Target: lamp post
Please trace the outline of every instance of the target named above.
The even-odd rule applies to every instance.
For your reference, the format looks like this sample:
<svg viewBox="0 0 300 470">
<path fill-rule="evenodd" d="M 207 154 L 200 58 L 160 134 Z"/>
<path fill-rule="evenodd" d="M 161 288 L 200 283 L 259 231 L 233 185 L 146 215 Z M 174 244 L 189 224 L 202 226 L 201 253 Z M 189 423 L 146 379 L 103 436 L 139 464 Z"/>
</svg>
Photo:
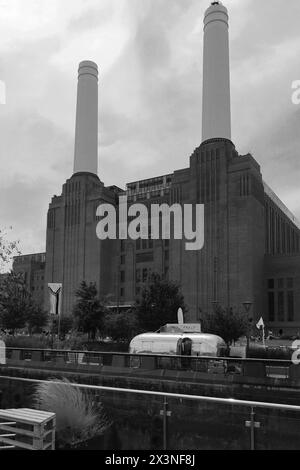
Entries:
<svg viewBox="0 0 300 470">
<path fill-rule="evenodd" d="M 253 318 L 251 317 L 249 317 L 249 313 L 253 304 L 253 302 L 251 301 L 244 301 L 242 304 L 245 310 L 247 317 L 248 322 L 247 335 L 247 339 L 246 354 L 247 357 L 249 349 L 250 343 L 250 325 L 252 322 Z"/>
</svg>

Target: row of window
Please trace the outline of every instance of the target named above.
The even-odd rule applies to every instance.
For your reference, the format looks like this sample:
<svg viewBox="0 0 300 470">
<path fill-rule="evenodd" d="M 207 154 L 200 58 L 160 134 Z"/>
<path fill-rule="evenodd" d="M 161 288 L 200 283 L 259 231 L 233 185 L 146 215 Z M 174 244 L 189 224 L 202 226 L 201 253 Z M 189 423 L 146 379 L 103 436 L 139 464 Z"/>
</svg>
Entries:
<svg viewBox="0 0 300 470">
<path fill-rule="evenodd" d="M 136 250 L 144 250 L 153 249 L 153 240 L 149 238 L 150 239 L 138 239 L 136 242 Z"/>
<path fill-rule="evenodd" d="M 294 291 L 281 291 L 275 292 L 269 291 L 268 294 L 269 321 L 272 322 L 276 321 L 281 322 L 287 321 L 292 323 L 294 320 Z"/>
<path fill-rule="evenodd" d="M 278 279 L 269 279 L 268 282 L 268 290 L 279 289 L 293 289 L 294 287 L 294 280 L 293 278 L 289 278 L 283 279 L 285 278 L 282 278 Z"/>
<path fill-rule="evenodd" d="M 154 261 L 153 251 L 149 252 L 145 252 L 136 254 L 136 262 L 137 264 L 142 263 L 150 263 Z M 120 259 L 120 263 L 123 267 L 124 266 L 126 261 L 126 257 L 125 254 L 121 254 Z M 169 250 L 165 250 L 164 253 L 164 258 L 165 262 L 168 262 L 169 260 Z"/>
<path fill-rule="evenodd" d="M 292 323 L 294 320 L 294 278 L 280 278 L 278 279 L 270 279 L 267 281 L 268 289 L 268 313 L 269 321 L 272 322 L 276 321 L 281 322 L 287 321 Z"/>
<path fill-rule="evenodd" d="M 136 240 L 136 251 L 145 250 L 152 250 L 153 248 L 153 241 L 149 236 L 149 239 L 140 239 Z M 121 240 L 121 242 L 120 249 L 122 254 L 124 254 L 126 247 L 125 240 Z M 168 250 L 170 241 L 168 240 L 164 240 L 164 246 L 166 250 L 167 248 Z"/>
<path fill-rule="evenodd" d="M 151 273 L 152 272 L 151 268 L 144 268 L 142 269 L 137 269 L 136 272 L 136 283 L 145 282 L 147 282 L 148 279 L 150 279 Z M 120 273 L 120 282 L 124 284 L 126 279 L 125 270 L 121 270 Z"/>
<path fill-rule="evenodd" d="M 273 207 L 273 205 L 267 202 L 265 208 L 266 241 L 266 252 L 269 254 L 287 254 L 297 252 L 299 252 L 300 246 L 300 240 L 296 228 L 282 216 L 281 212 Z"/>
</svg>

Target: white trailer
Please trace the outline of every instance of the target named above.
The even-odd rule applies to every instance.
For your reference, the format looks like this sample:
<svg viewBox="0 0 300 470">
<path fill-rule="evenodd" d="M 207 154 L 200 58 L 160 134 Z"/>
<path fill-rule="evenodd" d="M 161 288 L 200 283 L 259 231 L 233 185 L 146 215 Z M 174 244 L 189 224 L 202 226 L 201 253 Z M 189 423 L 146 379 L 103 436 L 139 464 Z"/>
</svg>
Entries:
<svg viewBox="0 0 300 470">
<path fill-rule="evenodd" d="M 222 357 L 224 354 L 226 349 L 226 345 L 224 341 L 221 337 L 215 335 L 202 333 L 192 333 L 188 334 L 184 333 L 144 333 L 133 338 L 129 347 L 129 353 L 134 354 L 151 354 L 174 355 L 201 356 Z"/>
</svg>

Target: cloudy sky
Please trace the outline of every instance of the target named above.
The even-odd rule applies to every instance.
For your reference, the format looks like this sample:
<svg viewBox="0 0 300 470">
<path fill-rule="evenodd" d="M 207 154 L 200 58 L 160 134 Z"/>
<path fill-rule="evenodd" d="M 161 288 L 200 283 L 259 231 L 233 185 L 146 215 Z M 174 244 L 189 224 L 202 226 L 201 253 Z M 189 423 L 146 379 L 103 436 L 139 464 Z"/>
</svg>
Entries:
<svg viewBox="0 0 300 470">
<path fill-rule="evenodd" d="M 45 250 L 46 209 L 53 194 L 60 194 L 62 185 L 72 173 L 76 96 L 77 67 L 81 60 L 89 59 L 97 62 L 100 70 L 99 137 L 99 176 L 105 184 L 123 187 L 128 182 L 165 173 L 188 166 L 190 153 L 201 143 L 202 27 L 203 13 L 210 2 L 199 0 L 0 0 L 0 79 L 6 86 L 6 105 L 0 104 L 0 228 L 13 226 L 12 237 L 20 239 L 22 252 L 27 253 Z M 300 79 L 300 0 L 226 0 L 230 16 L 232 108 L 232 139 L 240 153 L 251 152 L 261 165 L 264 178 L 290 209 L 300 218 L 300 105 L 291 104 L 292 82 Z"/>
</svg>

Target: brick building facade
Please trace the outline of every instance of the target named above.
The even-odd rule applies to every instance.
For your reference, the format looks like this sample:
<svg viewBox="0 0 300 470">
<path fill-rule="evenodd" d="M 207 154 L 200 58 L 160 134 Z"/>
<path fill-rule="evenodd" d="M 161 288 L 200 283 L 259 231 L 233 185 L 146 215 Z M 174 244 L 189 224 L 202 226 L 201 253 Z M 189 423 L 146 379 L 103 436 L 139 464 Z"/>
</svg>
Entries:
<svg viewBox="0 0 300 470">
<path fill-rule="evenodd" d="M 191 156 L 189 167 L 170 174 L 128 184 L 125 192 L 116 187 L 107 187 L 94 175 L 86 173 L 74 174 L 63 187 L 62 196 L 52 198 L 48 214 L 46 260 L 46 282 L 62 282 L 64 287 L 63 313 L 70 314 L 74 300 L 74 293 L 81 280 L 96 281 L 101 296 L 108 296 L 113 305 L 132 305 L 153 272 L 158 273 L 162 276 L 180 283 L 188 309 L 188 321 L 196 321 L 201 317 L 201 313 L 211 311 L 217 301 L 221 305 L 241 309 L 244 301 L 253 301 L 253 318 L 263 316 L 273 329 L 300 329 L 300 299 L 299 295 L 300 267 L 300 231 L 295 219 L 263 181 L 259 165 L 251 155 L 239 155 L 231 141 L 223 139 L 215 139 L 203 143 Z M 127 195 L 128 204 L 138 202 L 148 205 L 155 203 L 205 204 L 205 242 L 202 251 L 185 251 L 185 240 L 99 240 L 96 235 L 96 209 L 100 203 L 109 202 L 117 208 L 119 195 Z M 273 279 L 275 286 L 283 278 L 283 286 L 270 291 Z"/>
<path fill-rule="evenodd" d="M 32 295 L 33 299 L 40 305 L 43 306 L 44 304 L 45 291 L 46 287 L 45 280 L 45 265 L 46 253 L 38 253 L 34 254 L 24 255 L 14 257 L 13 266 L 13 271 L 17 273 L 22 273 L 24 278 L 25 283 L 28 290 Z"/>
</svg>

